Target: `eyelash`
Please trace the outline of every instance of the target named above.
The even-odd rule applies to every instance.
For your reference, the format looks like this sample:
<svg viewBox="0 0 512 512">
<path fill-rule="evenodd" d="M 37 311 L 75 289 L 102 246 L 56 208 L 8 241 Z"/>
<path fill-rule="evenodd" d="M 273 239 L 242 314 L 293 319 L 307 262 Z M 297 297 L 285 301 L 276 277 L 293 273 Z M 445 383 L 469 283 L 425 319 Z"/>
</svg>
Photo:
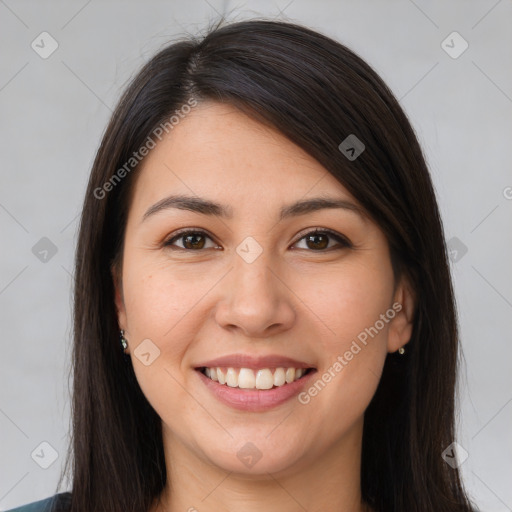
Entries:
<svg viewBox="0 0 512 512">
<path fill-rule="evenodd" d="M 316 228 L 311 231 L 306 233 L 294 243 L 294 245 L 309 236 L 320 234 L 328 235 L 337 241 L 342 246 L 337 248 L 333 247 L 325 249 L 314 250 L 310 249 L 299 249 L 302 250 L 307 250 L 310 252 L 330 252 L 328 251 L 344 248 L 353 248 L 353 244 L 345 237 L 338 233 L 332 230 L 324 228 Z M 173 246 L 173 242 L 183 238 L 187 235 L 193 234 L 198 235 L 203 235 L 209 238 L 213 241 L 213 238 L 205 231 L 201 229 L 194 229 L 186 228 L 173 234 L 173 236 L 163 243 L 163 246 L 171 249 L 172 250 L 178 250 L 190 252 L 200 252 L 207 249 L 200 249 L 196 250 Z"/>
</svg>

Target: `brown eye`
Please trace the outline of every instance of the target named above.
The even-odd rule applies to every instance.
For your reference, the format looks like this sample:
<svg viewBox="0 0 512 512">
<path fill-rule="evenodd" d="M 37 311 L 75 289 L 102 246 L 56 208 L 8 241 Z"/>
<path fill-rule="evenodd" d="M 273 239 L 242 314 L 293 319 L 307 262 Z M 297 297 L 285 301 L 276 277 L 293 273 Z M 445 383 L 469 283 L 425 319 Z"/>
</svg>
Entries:
<svg viewBox="0 0 512 512">
<path fill-rule="evenodd" d="M 173 249 L 180 249 L 192 251 L 201 250 L 205 248 L 206 240 L 211 239 L 205 232 L 196 230 L 187 230 L 179 233 L 175 236 L 164 243 L 164 247 L 170 247 Z M 176 246 L 175 243 L 177 241 L 181 241 L 182 246 Z"/>
<path fill-rule="evenodd" d="M 318 252 L 325 252 L 332 249 L 347 248 L 353 247 L 350 241 L 338 233 L 324 229 L 316 229 L 302 237 L 297 243 L 305 240 L 306 245 L 305 249 Z M 174 250 L 199 251 L 209 248 L 219 248 L 214 243 L 211 247 L 206 247 L 207 240 L 213 241 L 211 237 L 205 232 L 201 230 L 189 230 L 180 231 L 163 245 Z M 330 245 L 331 240 L 338 242 L 334 246 Z M 181 246 L 176 244 L 177 241 L 181 241 Z"/>
<path fill-rule="evenodd" d="M 299 241 L 305 240 L 306 248 L 314 251 L 325 252 L 325 249 L 333 249 L 337 248 L 336 245 L 333 247 L 329 247 L 329 242 L 331 238 L 337 241 L 339 246 L 343 248 L 349 248 L 353 246 L 346 238 L 339 234 L 328 230 L 317 229 L 303 237 Z"/>
<path fill-rule="evenodd" d="M 188 249 L 201 249 L 205 246 L 204 237 L 202 234 L 191 234 L 189 235 L 182 236 L 183 242 L 184 247 Z"/>
<path fill-rule="evenodd" d="M 323 234 L 314 234 L 312 235 L 308 235 L 306 238 L 308 246 L 309 247 L 313 249 L 326 249 L 329 244 L 329 238 L 327 235 Z"/>
</svg>

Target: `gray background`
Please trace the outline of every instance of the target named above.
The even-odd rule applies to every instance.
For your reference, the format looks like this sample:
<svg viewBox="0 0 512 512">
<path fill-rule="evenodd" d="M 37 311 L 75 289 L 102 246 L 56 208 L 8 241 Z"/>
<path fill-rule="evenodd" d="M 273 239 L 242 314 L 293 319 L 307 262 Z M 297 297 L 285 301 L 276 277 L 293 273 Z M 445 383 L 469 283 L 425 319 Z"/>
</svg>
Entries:
<svg viewBox="0 0 512 512">
<path fill-rule="evenodd" d="M 512 3 L 506 0 L 458 1 L 323 1 L 287 0 L 242 2 L 209 0 L 167 1 L 28 1 L 0 0 L 0 99 L 1 117 L 0 150 L 0 218 L 1 240 L 0 281 L 1 348 L 0 363 L 0 511 L 53 494 L 66 447 L 69 427 L 69 398 L 68 379 L 71 327 L 71 284 L 78 215 L 94 155 L 112 110 L 126 82 L 155 52 L 179 33 L 201 31 L 222 12 L 229 12 L 228 20 L 239 20 L 260 16 L 304 23 L 348 45 L 370 63 L 391 87 L 410 117 L 426 153 L 443 214 L 446 236 L 452 248 L 452 269 L 458 304 L 465 364 L 460 380 L 459 442 L 470 455 L 461 467 L 469 491 L 483 511 L 512 511 L 512 444 L 510 435 L 512 415 L 512 377 L 510 373 L 512 300 L 512 174 L 510 169 L 512 124 Z M 462 55 L 452 58 L 441 43 L 455 30 L 470 44 Z M 42 46 L 40 35 L 45 30 L 59 43 L 56 51 L 44 60 L 31 46 L 32 41 Z M 462 49 L 462 41 L 447 39 L 453 53 Z M 52 449 L 40 443 L 48 442 L 59 455 L 47 470 L 40 467 L 52 463 Z M 49 247 L 46 236 L 57 249 L 56 254 L 41 252 Z M 49 38 L 44 41 L 45 52 L 51 48 Z"/>
</svg>

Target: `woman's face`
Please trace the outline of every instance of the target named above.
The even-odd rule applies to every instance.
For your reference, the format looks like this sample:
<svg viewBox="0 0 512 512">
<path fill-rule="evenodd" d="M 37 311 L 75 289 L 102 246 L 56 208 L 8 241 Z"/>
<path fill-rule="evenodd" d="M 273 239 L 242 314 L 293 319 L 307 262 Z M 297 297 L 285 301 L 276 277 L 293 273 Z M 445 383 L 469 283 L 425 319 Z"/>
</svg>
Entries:
<svg viewBox="0 0 512 512">
<path fill-rule="evenodd" d="M 120 328 L 125 329 L 134 370 L 142 391 L 161 418 L 167 448 L 207 464 L 238 473 L 257 474 L 297 471 L 352 445 L 357 452 L 364 412 L 376 390 L 387 352 L 394 352 L 410 339 L 412 307 L 405 283 L 395 284 L 386 237 L 341 184 L 316 161 L 282 135 L 254 121 L 232 107 L 212 102 L 196 106 L 147 156 L 137 178 L 128 217 L 120 282 L 116 280 L 116 300 Z M 324 208 L 314 197 L 340 202 L 338 207 Z M 222 375 L 210 373 L 210 379 L 198 368 L 221 367 Z M 174 196 L 187 196 L 194 205 L 171 201 Z M 302 376 L 292 369 L 312 369 Z M 206 201 L 220 205 L 216 207 L 199 206 Z"/>
</svg>

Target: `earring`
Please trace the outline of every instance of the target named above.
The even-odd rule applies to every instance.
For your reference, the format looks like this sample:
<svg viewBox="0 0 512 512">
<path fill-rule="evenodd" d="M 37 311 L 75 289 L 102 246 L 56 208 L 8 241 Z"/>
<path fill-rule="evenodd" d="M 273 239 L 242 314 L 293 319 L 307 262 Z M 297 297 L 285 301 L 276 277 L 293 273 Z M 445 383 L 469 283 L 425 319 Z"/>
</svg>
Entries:
<svg viewBox="0 0 512 512">
<path fill-rule="evenodd" d="M 398 350 L 398 352 L 401 356 L 402 355 L 405 353 L 405 349 L 404 347 L 400 347 Z"/>
<path fill-rule="evenodd" d="M 124 351 L 128 346 L 128 343 L 124 336 L 124 330 L 120 330 L 120 341 L 123 348 Z"/>
</svg>

